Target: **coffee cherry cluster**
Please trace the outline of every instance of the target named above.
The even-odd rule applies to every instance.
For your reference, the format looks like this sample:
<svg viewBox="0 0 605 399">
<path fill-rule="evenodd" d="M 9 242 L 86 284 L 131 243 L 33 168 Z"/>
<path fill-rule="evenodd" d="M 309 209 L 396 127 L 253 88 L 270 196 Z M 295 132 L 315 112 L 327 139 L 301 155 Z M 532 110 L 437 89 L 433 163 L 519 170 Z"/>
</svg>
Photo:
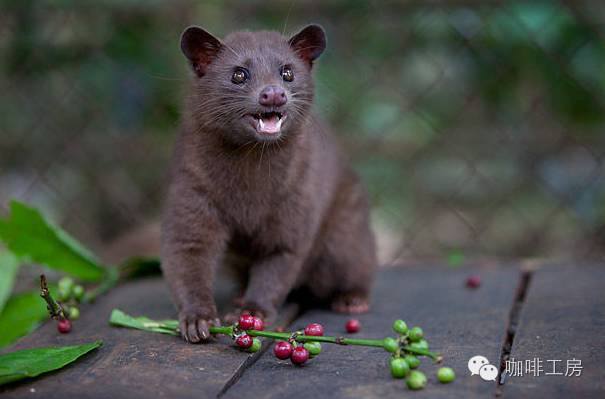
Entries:
<svg viewBox="0 0 605 399">
<path fill-rule="evenodd" d="M 422 389 L 426 386 L 427 380 L 425 374 L 415 369 L 420 366 L 420 359 L 415 353 L 429 350 L 429 344 L 424 338 L 424 331 L 419 327 L 408 328 L 407 324 L 402 320 L 396 320 L 392 326 L 393 330 L 398 336 L 397 338 L 387 337 L 383 340 L 383 346 L 385 350 L 393 354 L 390 360 L 390 369 L 392 377 L 401 379 L 406 377 L 406 383 L 409 389 L 416 390 Z M 451 368 L 445 367 L 437 370 L 437 379 L 442 383 L 447 383 L 452 382 L 455 378 L 454 372 Z"/>
<path fill-rule="evenodd" d="M 66 318 L 60 319 L 57 325 L 58 331 L 62 333 L 70 333 L 72 326 L 71 321 L 77 320 L 80 316 L 80 311 L 78 306 L 81 302 L 86 291 L 82 285 L 77 285 L 71 277 L 64 277 L 59 280 L 58 285 L 57 298 L 64 312 Z"/>
<path fill-rule="evenodd" d="M 290 359 L 293 364 L 297 365 L 301 365 L 321 353 L 322 348 L 320 342 L 309 341 L 302 343 L 296 341 L 296 337 L 302 333 L 307 336 L 323 336 L 324 332 L 324 329 L 322 325 L 317 323 L 311 323 L 305 327 L 304 331 L 293 333 L 287 341 L 278 341 L 275 345 L 273 350 L 276 357 L 281 360 Z"/>
<path fill-rule="evenodd" d="M 273 350 L 275 357 L 281 360 L 289 360 L 295 365 L 303 365 L 310 359 L 321 353 L 323 343 L 329 344 L 381 348 L 389 353 L 389 362 L 390 372 L 393 377 L 399 379 L 405 379 L 408 388 L 414 390 L 423 389 L 426 385 L 428 380 L 425 374 L 416 369 L 421 365 L 420 357 L 427 357 L 437 363 L 441 363 L 443 359 L 439 353 L 429 351 L 429 345 L 424 336 L 423 330 L 419 327 L 408 328 L 407 324 L 402 320 L 395 320 L 392 327 L 397 336 L 380 339 L 339 336 L 325 336 L 323 326 L 317 323 L 311 323 L 302 330 L 292 332 L 276 331 L 264 331 L 263 320 L 248 314 L 240 316 L 236 324 L 228 326 L 211 326 L 208 331 L 214 335 L 223 335 L 231 337 L 237 346 L 249 352 L 258 352 L 261 348 L 261 342 L 258 337 L 262 337 L 276 340 Z M 141 323 L 135 318 L 131 317 L 116 309 L 112 313 L 110 324 L 150 331 L 179 335 L 177 320 L 152 321 L 153 327 L 149 327 L 150 319 L 144 317 Z M 450 383 L 455 380 L 455 373 L 450 367 L 440 367 L 436 373 L 436 379 L 443 384 Z M 356 328 L 348 328 L 349 333 L 358 329 L 359 325 L 356 320 L 352 325 Z M 117 311 L 120 317 L 113 317 Z"/>
<path fill-rule="evenodd" d="M 252 353 L 258 352 L 262 346 L 262 342 L 258 338 L 250 336 L 246 331 L 253 330 L 260 331 L 264 330 L 264 323 L 260 318 L 245 314 L 240 316 L 234 332 L 234 341 L 238 347 Z"/>
</svg>

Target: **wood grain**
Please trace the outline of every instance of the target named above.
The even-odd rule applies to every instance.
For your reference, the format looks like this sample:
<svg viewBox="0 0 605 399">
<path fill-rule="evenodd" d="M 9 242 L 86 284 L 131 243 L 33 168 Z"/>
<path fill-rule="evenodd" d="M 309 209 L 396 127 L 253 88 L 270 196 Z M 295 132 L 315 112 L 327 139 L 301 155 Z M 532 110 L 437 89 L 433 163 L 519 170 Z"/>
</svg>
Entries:
<svg viewBox="0 0 605 399">
<path fill-rule="evenodd" d="M 453 384 L 443 385 L 436 382 L 435 373 L 438 367 L 426 358 L 421 368 L 430 380 L 425 390 L 410 393 L 403 380 L 394 380 L 389 374 L 387 353 L 379 349 L 324 344 L 322 355 L 300 368 L 274 358 L 270 343 L 265 343 L 266 352 L 251 356 L 234 349 L 226 339 L 207 345 L 190 345 L 174 337 L 133 330 L 110 327 L 107 322 L 111 309 L 118 307 L 129 313 L 157 318 L 174 318 L 176 314 L 161 278 L 138 280 L 119 287 L 84 310 L 82 319 L 74 324 L 74 330 L 68 335 L 59 335 L 52 323 L 45 325 L 8 350 L 56 345 L 67 345 L 103 339 L 104 347 L 61 371 L 50 373 L 37 379 L 0 388 L 2 398 L 65 398 L 147 398 L 151 397 L 192 398 L 214 398 L 220 395 L 226 398 L 278 398 L 285 397 L 308 398 L 398 398 L 407 396 L 417 398 L 492 397 L 498 392 L 506 398 L 605 397 L 601 367 L 605 362 L 603 351 L 605 347 L 605 268 L 599 266 L 542 268 L 533 273 L 521 311 L 511 355 L 517 359 L 581 359 L 584 367 L 582 377 L 549 376 L 508 378 L 498 390 L 495 382 L 486 382 L 470 374 L 467 368 L 468 359 L 475 355 L 483 355 L 497 366 L 520 279 L 519 269 L 510 266 L 477 269 L 432 266 L 387 270 L 380 273 L 375 286 L 372 311 L 358 317 L 363 325 L 362 332 L 350 336 L 377 338 L 392 335 L 391 322 L 401 317 L 411 325 L 421 325 L 432 349 L 445 355 L 444 365 L 454 368 L 458 377 Z M 302 329 L 309 322 L 323 323 L 327 334 L 347 336 L 343 326 L 350 316 L 335 314 L 326 310 L 310 310 L 292 323 L 290 329 Z M 233 287 L 223 286 L 217 291 L 219 307 L 226 308 Z M 463 285 L 470 274 L 481 274 L 481 288 L 470 290 Z"/>
<path fill-rule="evenodd" d="M 605 364 L 605 265 L 591 265 L 589 266 L 565 266 L 545 267 L 533 273 L 515 337 L 511 353 L 512 358 L 523 361 L 538 358 L 542 360 L 544 371 L 540 376 L 528 375 L 507 378 L 502 390 L 504 398 L 517 398 L 521 397 L 542 398 L 605 398 L 604 368 Z M 565 373 L 567 359 L 581 359 L 583 368 L 582 373 L 579 377 L 569 377 L 558 375 L 544 375 L 553 372 L 553 364 L 557 364 L 555 371 Z M 550 362 L 546 360 L 562 360 L 562 362 Z"/>
<path fill-rule="evenodd" d="M 289 361 L 278 361 L 270 350 L 226 393 L 225 398 L 259 397 L 268 398 L 399 398 L 408 396 L 418 398 L 488 397 L 493 396 L 496 386 L 494 382 L 484 382 L 477 376 L 471 376 L 467 369 L 467 361 L 474 355 L 485 355 L 494 365 L 498 362 L 508 320 L 509 310 L 513 302 L 519 274 L 514 267 L 478 271 L 470 269 L 453 269 L 445 267 L 390 270 L 380 273 L 374 292 L 372 312 L 358 317 L 363 325 L 362 331 L 355 335 L 360 337 L 379 338 L 392 334 L 391 324 L 394 319 L 403 318 L 410 325 L 421 325 L 432 349 L 441 352 L 445 358 L 444 365 L 454 368 L 458 377 L 454 383 L 447 385 L 437 383 L 435 374 L 438 367 L 426 358 L 420 368 L 427 375 L 429 382 L 426 389 L 416 392 L 409 391 L 402 380 L 395 380 L 390 375 L 388 365 L 389 354 L 378 348 L 352 347 L 323 344 L 323 353 L 301 368 L 292 366 Z M 307 323 L 318 322 L 324 325 L 327 334 L 345 335 L 344 326 L 348 316 L 335 314 L 327 311 L 311 311 L 293 323 L 293 328 L 303 328 Z M 481 273 L 482 285 L 478 290 L 465 289 L 465 278 L 472 273 Z"/>
</svg>

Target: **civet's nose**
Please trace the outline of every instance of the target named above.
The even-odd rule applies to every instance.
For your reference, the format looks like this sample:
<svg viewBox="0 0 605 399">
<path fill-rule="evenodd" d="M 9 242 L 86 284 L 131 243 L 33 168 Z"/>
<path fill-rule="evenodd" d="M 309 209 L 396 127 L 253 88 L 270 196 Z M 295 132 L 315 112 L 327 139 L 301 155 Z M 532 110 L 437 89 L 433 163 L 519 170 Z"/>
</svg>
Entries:
<svg viewBox="0 0 605 399">
<path fill-rule="evenodd" d="M 278 107 L 286 104 L 287 100 L 285 90 L 281 87 L 274 85 L 269 85 L 262 90 L 259 95 L 259 104 L 266 106 L 274 106 Z"/>
</svg>

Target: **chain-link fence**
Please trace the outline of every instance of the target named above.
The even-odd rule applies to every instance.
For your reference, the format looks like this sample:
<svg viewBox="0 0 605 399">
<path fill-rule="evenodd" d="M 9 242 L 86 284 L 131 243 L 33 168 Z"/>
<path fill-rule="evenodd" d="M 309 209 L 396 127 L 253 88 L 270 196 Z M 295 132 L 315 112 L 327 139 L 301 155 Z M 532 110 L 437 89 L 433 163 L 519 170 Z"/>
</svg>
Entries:
<svg viewBox="0 0 605 399">
<path fill-rule="evenodd" d="M 3 213 L 10 198 L 22 199 L 41 208 L 78 237 L 98 250 L 129 230 L 157 226 L 166 182 L 166 170 L 178 121 L 180 100 L 189 75 L 177 42 L 184 27 L 195 22 L 220 36 L 237 29 L 272 29 L 291 33 L 308 22 L 318 22 L 326 28 L 330 46 L 317 65 L 317 110 L 330 122 L 370 190 L 374 209 L 373 216 L 383 260 L 435 259 L 458 263 L 465 259 L 534 257 L 595 259 L 605 254 L 605 112 L 605 5 L 600 1 L 534 1 L 516 2 L 438 1 L 260 1 L 166 2 L 120 1 L 82 2 L 65 0 L 5 2 L 0 11 L 0 110 L 0 201 Z"/>
</svg>

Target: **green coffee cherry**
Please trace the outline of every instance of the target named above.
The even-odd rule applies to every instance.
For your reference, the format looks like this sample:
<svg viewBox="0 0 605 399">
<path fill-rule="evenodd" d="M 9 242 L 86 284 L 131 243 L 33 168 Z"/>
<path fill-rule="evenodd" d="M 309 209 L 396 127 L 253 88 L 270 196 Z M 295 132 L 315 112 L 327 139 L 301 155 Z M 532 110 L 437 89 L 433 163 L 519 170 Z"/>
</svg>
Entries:
<svg viewBox="0 0 605 399">
<path fill-rule="evenodd" d="M 385 337 L 383 341 L 383 346 L 385 350 L 392 353 L 396 352 L 399 347 L 399 344 L 396 339 L 395 339 L 391 337 Z"/>
<path fill-rule="evenodd" d="M 400 320 L 395 320 L 392 327 L 395 332 L 399 334 L 404 334 L 408 332 L 408 328 L 406 323 L 403 320 L 399 319 Z"/>
<path fill-rule="evenodd" d="M 420 366 L 420 361 L 416 356 L 410 355 L 406 355 L 404 359 L 410 368 L 411 369 L 415 369 Z"/>
<path fill-rule="evenodd" d="M 312 357 L 316 356 L 320 354 L 322 348 L 320 343 L 318 342 L 307 342 L 304 344 L 304 348 L 309 352 L 310 357 Z"/>
<path fill-rule="evenodd" d="M 409 365 L 407 363 L 403 358 L 393 358 L 390 362 L 390 367 L 391 373 L 394 378 L 404 378 L 410 371 Z"/>
<path fill-rule="evenodd" d="M 77 307 L 73 306 L 71 306 L 67 311 L 68 315 L 68 319 L 72 320 L 76 320 L 79 319 L 80 315 L 80 311 Z"/>
<path fill-rule="evenodd" d="M 406 382 L 409 389 L 416 390 L 418 390 L 424 388 L 427 382 L 427 378 L 426 377 L 422 372 L 414 370 L 415 371 L 411 371 L 408 377 Z"/>
<path fill-rule="evenodd" d="M 64 302 L 68 301 L 71 297 L 71 291 L 61 287 L 58 287 L 57 296 L 57 300 L 60 302 Z"/>
<path fill-rule="evenodd" d="M 72 290 L 73 295 L 75 299 L 79 302 L 81 301 L 84 295 L 85 291 L 83 286 L 79 285 L 75 285 Z"/>
<path fill-rule="evenodd" d="M 455 380 L 455 374 L 452 368 L 447 367 L 443 367 L 438 369 L 437 373 L 437 377 L 438 381 L 445 384 L 445 383 L 449 383 Z"/>
<path fill-rule="evenodd" d="M 420 339 L 420 340 L 416 342 L 412 342 L 410 345 L 411 348 L 424 350 L 428 350 L 429 348 L 428 342 L 426 340 L 422 339 Z"/>
<path fill-rule="evenodd" d="M 420 341 L 423 337 L 423 330 L 419 327 L 414 327 L 409 330 L 408 335 L 409 338 L 411 342 L 415 342 Z"/>
<path fill-rule="evenodd" d="M 74 285 L 74 280 L 70 277 L 62 277 L 58 282 L 58 286 L 59 290 L 63 290 L 66 292 L 71 292 L 72 289 Z"/>
<path fill-rule="evenodd" d="M 253 353 L 258 352 L 261 348 L 262 344 L 259 338 L 253 338 L 252 343 L 252 345 L 248 348 L 247 349 L 248 352 Z"/>
</svg>

